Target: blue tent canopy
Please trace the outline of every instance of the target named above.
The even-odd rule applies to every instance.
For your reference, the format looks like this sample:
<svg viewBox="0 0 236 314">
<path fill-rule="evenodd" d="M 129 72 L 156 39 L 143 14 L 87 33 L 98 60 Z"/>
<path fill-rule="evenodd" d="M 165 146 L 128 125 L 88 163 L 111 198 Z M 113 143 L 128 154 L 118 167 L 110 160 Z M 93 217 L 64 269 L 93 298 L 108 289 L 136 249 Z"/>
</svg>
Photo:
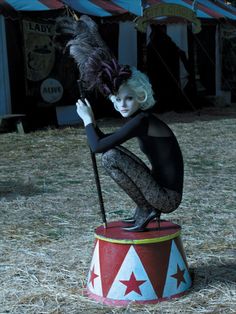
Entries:
<svg viewBox="0 0 236 314">
<path fill-rule="evenodd" d="M 9 0 L 0 0 L 0 11 L 4 9 L 8 11 L 12 10 L 21 11 L 41 11 L 55 9 L 63 8 L 64 4 L 59 0 Z"/>
<path fill-rule="evenodd" d="M 236 8 L 227 4 L 222 0 L 217 0 L 213 1 L 207 0 L 199 0 L 195 1 L 191 0 L 19 0 L 0 0 L 0 12 L 4 10 L 10 11 L 8 10 L 27 11 L 39 11 L 57 9 L 63 8 L 67 6 L 80 13 L 101 17 L 105 17 L 128 13 L 130 13 L 142 17 L 144 9 L 156 4 L 175 4 L 180 5 L 189 9 L 193 9 L 193 4 L 198 18 L 207 19 L 223 19 L 236 20 Z"/>
</svg>

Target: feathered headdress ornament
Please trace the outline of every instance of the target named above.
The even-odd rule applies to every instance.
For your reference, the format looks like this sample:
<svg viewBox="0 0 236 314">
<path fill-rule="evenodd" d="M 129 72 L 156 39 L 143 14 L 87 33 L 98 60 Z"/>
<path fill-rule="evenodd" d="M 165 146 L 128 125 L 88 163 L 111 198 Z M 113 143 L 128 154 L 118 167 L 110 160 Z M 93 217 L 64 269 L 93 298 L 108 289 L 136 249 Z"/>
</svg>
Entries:
<svg viewBox="0 0 236 314">
<path fill-rule="evenodd" d="M 80 78 L 83 82 L 84 86 L 83 87 L 88 90 L 98 89 L 103 95 L 108 96 L 111 94 L 116 94 L 121 84 L 131 77 L 131 69 L 127 66 L 120 65 L 99 34 L 97 24 L 89 17 L 83 14 L 78 21 L 77 21 L 71 17 L 61 17 L 57 19 L 55 27 L 56 33 L 54 37 L 54 42 L 65 51 L 69 49 L 69 54 L 72 56 L 76 63 L 80 72 Z"/>
</svg>

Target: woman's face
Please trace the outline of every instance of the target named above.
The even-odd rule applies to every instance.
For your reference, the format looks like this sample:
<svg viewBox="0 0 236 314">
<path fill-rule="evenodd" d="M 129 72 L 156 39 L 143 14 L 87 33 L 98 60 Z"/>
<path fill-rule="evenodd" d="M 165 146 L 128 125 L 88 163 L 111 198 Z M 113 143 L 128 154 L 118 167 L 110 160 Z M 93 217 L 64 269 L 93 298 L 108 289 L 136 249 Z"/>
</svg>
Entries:
<svg viewBox="0 0 236 314">
<path fill-rule="evenodd" d="M 115 96 L 115 107 L 117 111 L 119 111 L 122 116 L 126 118 L 129 117 L 139 109 L 139 103 L 136 101 L 135 94 L 128 86 L 122 86 L 119 90 L 118 94 L 116 95 Z"/>
</svg>

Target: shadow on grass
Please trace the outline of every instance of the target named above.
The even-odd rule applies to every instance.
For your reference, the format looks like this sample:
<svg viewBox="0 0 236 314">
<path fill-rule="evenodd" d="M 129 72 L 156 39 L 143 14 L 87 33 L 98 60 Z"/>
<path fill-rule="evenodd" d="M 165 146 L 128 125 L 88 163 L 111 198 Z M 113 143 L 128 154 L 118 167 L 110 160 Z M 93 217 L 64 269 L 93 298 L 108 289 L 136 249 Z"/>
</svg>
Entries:
<svg viewBox="0 0 236 314">
<path fill-rule="evenodd" d="M 236 263 L 231 262 L 233 263 L 217 264 L 211 265 L 208 263 L 207 265 L 203 265 L 199 267 L 190 269 L 191 276 L 193 280 L 193 286 L 195 290 L 198 290 L 203 289 L 216 284 L 217 283 L 231 284 L 236 283 Z"/>
<path fill-rule="evenodd" d="M 26 182 L 22 181 L 23 182 L 13 181 L 0 181 L 0 199 L 14 200 L 15 199 L 20 196 L 30 196 L 44 193 L 44 192 L 43 188 L 39 187 L 34 183 L 30 181 Z"/>
</svg>

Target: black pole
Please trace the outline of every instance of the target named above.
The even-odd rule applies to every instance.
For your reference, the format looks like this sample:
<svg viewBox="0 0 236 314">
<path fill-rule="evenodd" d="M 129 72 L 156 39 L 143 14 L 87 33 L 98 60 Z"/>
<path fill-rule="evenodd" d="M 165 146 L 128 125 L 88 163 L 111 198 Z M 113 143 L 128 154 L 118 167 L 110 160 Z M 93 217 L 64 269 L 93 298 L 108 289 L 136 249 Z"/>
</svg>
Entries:
<svg viewBox="0 0 236 314">
<path fill-rule="evenodd" d="M 90 148 L 89 147 L 93 168 L 94 174 L 97 190 L 100 207 L 101 212 L 102 216 L 103 223 L 105 228 L 107 228 L 107 223 L 105 209 L 104 204 L 101 187 L 98 171 L 96 160 L 95 153 L 92 152 Z M 81 99 L 84 100 L 85 96 L 84 93 L 81 80 L 77 80 L 79 90 Z"/>
<path fill-rule="evenodd" d="M 91 158 L 93 166 L 94 174 L 97 190 L 99 200 L 100 208 L 102 216 L 103 223 L 105 228 L 107 228 L 107 225 L 106 216 L 104 204 L 101 187 L 98 171 L 95 154 L 90 150 Z"/>
</svg>

